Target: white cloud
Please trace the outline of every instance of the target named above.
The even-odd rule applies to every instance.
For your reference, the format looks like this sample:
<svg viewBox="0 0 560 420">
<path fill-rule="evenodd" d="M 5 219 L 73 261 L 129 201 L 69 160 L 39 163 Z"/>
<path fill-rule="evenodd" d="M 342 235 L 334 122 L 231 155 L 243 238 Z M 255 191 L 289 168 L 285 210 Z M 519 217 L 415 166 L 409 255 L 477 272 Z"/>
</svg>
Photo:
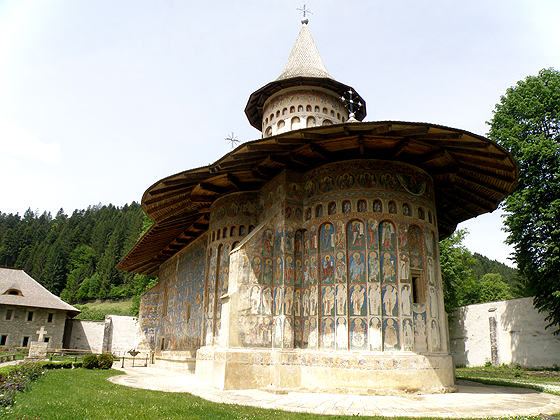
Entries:
<svg viewBox="0 0 560 420">
<path fill-rule="evenodd" d="M 46 162 L 52 164 L 60 163 L 62 159 L 61 148 L 59 143 L 54 141 L 49 144 L 40 140 L 36 137 L 27 133 L 25 130 L 15 125 L 0 120 L 0 153 L 6 153 L 11 156 L 16 158 L 21 157 L 34 159 Z"/>
</svg>

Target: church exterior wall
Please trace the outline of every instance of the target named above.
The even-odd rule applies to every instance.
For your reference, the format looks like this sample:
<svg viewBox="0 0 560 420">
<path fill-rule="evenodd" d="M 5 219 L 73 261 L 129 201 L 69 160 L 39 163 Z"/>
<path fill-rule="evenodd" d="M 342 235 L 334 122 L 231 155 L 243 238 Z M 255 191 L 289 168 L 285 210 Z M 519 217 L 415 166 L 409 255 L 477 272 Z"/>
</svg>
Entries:
<svg viewBox="0 0 560 420">
<path fill-rule="evenodd" d="M 244 238 L 230 238 L 212 246 L 209 276 L 208 309 L 206 313 L 205 346 L 197 352 L 197 376 L 223 389 L 250 388 L 270 385 L 295 388 L 334 388 L 342 387 L 404 389 L 438 389 L 451 387 L 453 380 L 453 368 L 447 352 L 447 339 L 437 247 L 437 230 L 432 180 L 425 172 L 408 165 L 373 160 L 331 163 L 303 174 L 285 171 L 256 193 L 225 197 L 215 202 L 211 211 L 210 233 L 216 242 L 228 219 L 235 220 L 243 205 L 256 209 L 255 228 Z M 231 251 L 228 260 L 219 248 Z M 402 380 L 418 372 L 414 379 Z"/>
<path fill-rule="evenodd" d="M 159 367 L 174 366 L 177 361 L 182 369 L 193 370 L 196 350 L 201 346 L 203 318 L 203 298 L 206 273 L 206 251 L 207 235 L 205 234 L 191 245 L 166 262 L 160 270 L 158 284 L 146 292 L 142 297 L 140 304 L 138 350 L 152 353 L 152 359 Z"/>
</svg>

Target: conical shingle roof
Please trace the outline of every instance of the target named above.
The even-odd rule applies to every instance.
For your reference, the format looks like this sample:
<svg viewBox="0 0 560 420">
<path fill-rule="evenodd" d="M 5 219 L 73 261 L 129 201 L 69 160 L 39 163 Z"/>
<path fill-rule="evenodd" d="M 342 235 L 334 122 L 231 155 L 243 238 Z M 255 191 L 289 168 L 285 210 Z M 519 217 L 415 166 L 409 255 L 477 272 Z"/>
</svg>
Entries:
<svg viewBox="0 0 560 420">
<path fill-rule="evenodd" d="M 262 127 L 263 108 L 267 100 L 276 93 L 282 90 L 293 87 L 321 88 L 329 90 L 338 96 L 352 90 L 363 105 L 356 113 L 355 118 L 360 121 L 366 116 L 365 102 L 352 87 L 339 82 L 329 75 L 312 37 L 307 25 L 304 21 L 283 71 L 279 77 L 251 94 L 245 109 L 245 113 L 252 126 L 261 131 Z"/>
<path fill-rule="evenodd" d="M 328 78 L 332 79 L 327 70 L 312 37 L 307 25 L 303 24 L 297 38 L 283 71 L 281 75 L 276 79 L 277 81 L 284 80 L 296 77 L 307 77 Z"/>
</svg>

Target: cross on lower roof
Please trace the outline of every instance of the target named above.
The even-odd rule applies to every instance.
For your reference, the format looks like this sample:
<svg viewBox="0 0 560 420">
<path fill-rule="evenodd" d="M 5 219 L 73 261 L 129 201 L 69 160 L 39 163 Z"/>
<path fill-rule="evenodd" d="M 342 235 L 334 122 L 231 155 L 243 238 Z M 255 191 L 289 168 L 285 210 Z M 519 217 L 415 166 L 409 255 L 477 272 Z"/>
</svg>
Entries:
<svg viewBox="0 0 560 420">
<path fill-rule="evenodd" d="M 45 331 L 44 326 L 41 326 L 40 330 L 35 332 L 39 335 L 38 341 L 40 342 L 43 341 L 43 337 L 46 333 L 47 335 L 47 331 Z"/>
</svg>

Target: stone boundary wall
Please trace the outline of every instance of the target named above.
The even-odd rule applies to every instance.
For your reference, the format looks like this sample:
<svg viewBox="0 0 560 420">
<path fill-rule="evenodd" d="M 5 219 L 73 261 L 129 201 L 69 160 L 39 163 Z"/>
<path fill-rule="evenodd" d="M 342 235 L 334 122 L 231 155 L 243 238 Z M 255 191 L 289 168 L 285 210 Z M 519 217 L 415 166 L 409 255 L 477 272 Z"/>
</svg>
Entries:
<svg viewBox="0 0 560 420">
<path fill-rule="evenodd" d="M 107 315 L 105 320 L 89 320 L 75 319 L 67 320 L 68 325 L 66 331 L 67 335 L 65 342 L 65 348 L 71 349 L 88 350 L 94 353 L 110 352 L 115 355 L 122 356 L 128 351 L 136 347 L 136 338 L 138 326 L 137 318 L 129 316 Z"/>
<path fill-rule="evenodd" d="M 529 367 L 550 367 L 560 365 L 560 335 L 553 335 L 553 328 L 545 329 L 547 324 L 545 320 L 546 314 L 538 312 L 533 306 L 533 297 L 515 299 L 463 306 L 457 309 L 449 326 L 450 330 L 450 350 L 456 366 L 482 366 L 489 360 L 493 365 L 508 364 L 516 364 Z"/>
</svg>

